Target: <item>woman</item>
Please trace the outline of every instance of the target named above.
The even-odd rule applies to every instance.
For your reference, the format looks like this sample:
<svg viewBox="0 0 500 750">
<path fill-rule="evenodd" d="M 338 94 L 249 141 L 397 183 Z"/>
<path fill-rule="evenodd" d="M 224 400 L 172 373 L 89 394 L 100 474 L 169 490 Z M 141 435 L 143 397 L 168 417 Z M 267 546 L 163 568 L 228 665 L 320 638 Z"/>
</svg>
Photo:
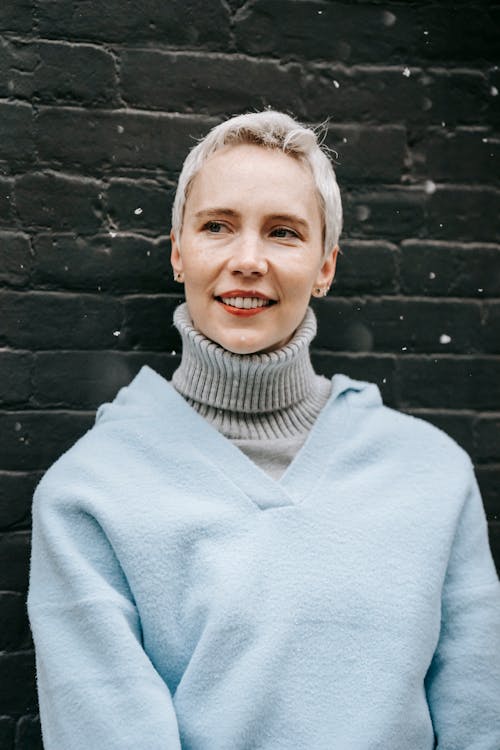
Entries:
<svg viewBox="0 0 500 750">
<path fill-rule="evenodd" d="M 170 384 L 146 365 L 112 403 L 99 406 L 95 426 L 49 469 L 35 491 L 28 609 L 35 643 L 41 720 L 46 750 L 120 749 L 169 750 L 431 750 L 500 749 L 500 589 L 488 545 L 485 518 L 470 459 L 450 438 L 430 424 L 384 407 L 377 386 L 336 374 L 330 381 L 313 372 L 308 349 L 317 328 L 309 297 L 325 295 L 334 277 L 342 207 L 334 172 L 314 133 L 283 114 L 269 111 L 232 118 L 213 129 L 186 158 L 174 203 L 171 260 L 176 280 L 185 284 L 186 301 L 173 316 L 183 342 L 182 360 Z"/>
</svg>

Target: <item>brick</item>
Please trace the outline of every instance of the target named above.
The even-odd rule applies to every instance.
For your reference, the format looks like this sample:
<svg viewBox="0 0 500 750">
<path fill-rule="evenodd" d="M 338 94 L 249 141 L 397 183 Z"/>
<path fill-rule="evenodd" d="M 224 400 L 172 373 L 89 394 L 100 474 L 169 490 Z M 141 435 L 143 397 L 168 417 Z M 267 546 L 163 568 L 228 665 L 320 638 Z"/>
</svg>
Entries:
<svg viewBox="0 0 500 750">
<path fill-rule="evenodd" d="M 272 55 L 282 58 L 330 59 L 347 62 L 399 59 L 403 51 L 411 55 L 421 36 L 420 25 L 416 23 L 415 10 L 402 4 L 394 6 L 397 22 L 389 26 L 385 8 L 372 4 L 363 4 L 296 1 L 292 6 L 285 0 L 259 0 L 245 7 L 237 16 L 235 28 L 236 49 L 255 55 Z"/>
<path fill-rule="evenodd" d="M 23 473 L 0 471 L 0 531 L 29 529 L 31 525 L 31 503 L 34 490 L 41 477 L 41 472 Z M 13 423 L 7 419 L 7 434 L 1 439 L 3 443 L 11 440 L 11 445 L 15 444 L 17 434 L 16 427 L 16 422 L 14 422 L 14 432 L 10 431 Z M 17 423 L 22 425 L 22 415 L 18 415 Z"/>
<path fill-rule="evenodd" d="M 13 211 L 13 181 L 9 179 L 0 178 L 0 224 L 12 224 L 14 220 Z"/>
<path fill-rule="evenodd" d="M 33 651 L 21 651 L 7 654 L 0 654 L 0 704 L 5 713 L 14 717 L 23 715 L 29 712 L 34 713 L 37 709 L 37 703 L 35 673 L 35 659 Z"/>
<path fill-rule="evenodd" d="M 110 53 L 93 45 L 81 44 L 70 44 L 63 42 L 17 42 L 5 40 L 0 45 L 0 71 L 5 71 L 5 76 L 0 81 L 0 95 L 5 96 L 14 96 L 18 98 L 29 98 L 46 103 L 61 102 L 98 106 L 109 105 L 116 106 L 119 102 L 117 92 L 117 83 L 114 59 Z"/>
<path fill-rule="evenodd" d="M 94 415 L 62 412 L 26 412 L 0 412 L 0 423 L 2 427 L 1 442 L 1 462 L 0 469 L 6 471 L 44 471 L 64 452 L 76 442 L 93 423 Z M 20 505 L 20 511 L 24 510 Z"/>
<path fill-rule="evenodd" d="M 19 721 L 16 730 L 16 750 L 43 750 L 40 722 L 38 716 L 23 716 Z"/>
<path fill-rule="evenodd" d="M 83 233 L 92 233 L 101 228 L 102 203 L 99 182 L 81 177 L 72 177 L 51 172 L 25 174 L 16 181 L 15 190 L 16 205 L 21 219 L 25 225 L 62 230 L 71 230 Z"/>
<path fill-rule="evenodd" d="M 487 60 L 497 61 L 498 55 L 498 38 L 496 32 L 500 22 L 500 8 L 489 3 L 472 3 L 447 5 L 438 3 L 425 4 L 418 10 L 423 29 L 427 31 L 427 35 L 421 37 L 420 54 L 430 59 L 473 61 L 477 60 L 483 63 Z"/>
<path fill-rule="evenodd" d="M 0 748 L 3 750 L 13 750 L 14 746 L 15 720 L 11 717 L 5 716 L 0 716 Z"/>
<path fill-rule="evenodd" d="M 32 111 L 31 106 L 23 103 L 13 102 L 0 102 L 0 161 L 8 164 L 9 169 L 13 170 L 34 163 L 34 136 Z"/>
<path fill-rule="evenodd" d="M 2 592 L 0 595 L 0 651 L 11 651 L 25 648 L 30 642 L 30 629 L 26 609 L 25 596 L 19 593 L 9 592 Z"/>
<path fill-rule="evenodd" d="M 156 239 L 148 238 L 137 235 L 109 235 L 87 238 L 70 235 L 43 234 L 38 236 L 34 242 L 35 255 L 33 281 L 34 285 L 59 289 L 90 291 L 100 294 L 107 292 L 161 292 L 167 290 L 178 291 L 178 287 L 173 280 L 169 257 L 169 242 L 165 237 Z"/>
<path fill-rule="evenodd" d="M 476 424 L 474 437 L 475 439 L 474 446 L 474 453 L 478 460 L 482 462 L 500 462 L 500 413 L 488 415 L 480 415 Z M 491 408 L 498 409 L 498 403 Z"/>
<path fill-rule="evenodd" d="M 26 531 L 17 531 L 0 534 L 0 590 L 7 591 L 12 591 L 25 592 L 27 587 L 30 551 L 30 533 Z"/>
<path fill-rule="evenodd" d="M 341 240 L 340 244 L 342 253 L 337 260 L 336 274 L 330 295 L 333 296 L 351 294 L 390 294 L 397 291 L 398 277 L 397 265 L 398 261 L 397 247 L 392 244 L 383 242 L 360 240 Z"/>
<path fill-rule="evenodd" d="M 62 352 L 57 354 L 49 353 L 40 353 L 37 357 L 33 381 L 34 397 L 37 403 L 45 408 L 53 406 L 95 410 L 102 402 L 112 401 L 121 387 L 127 385 L 145 362 L 143 356 L 133 356 L 120 352 Z M 72 428 L 74 417 L 64 414 L 58 415 L 58 421 L 55 426 L 56 434 L 56 448 L 65 442 L 68 428 Z"/>
<path fill-rule="evenodd" d="M 150 180 L 132 181 L 120 179 L 110 180 L 107 195 L 107 211 L 111 224 L 121 231 L 150 232 L 168 234 L 171 226 L 171 211 L 175 193 L 175 188 L 167 186 L 161 186 Z"/>
<path fill-rule="evenodd" d="M 421 357 L 411 355 L 399 358 L 397 365 L 397 375 L 401 407 L 427 407 L 436 408 L 488 410 L 497 409 L 500 398 L 500 358 L 447 356 Z"/>
<path fill-rule="evenodd" d="M 47 164 L 62 164 L 75 166 L 82 170 L 106 170 L 120 168 L 158 169 L 175 173 L 179 171 L 189 149 L 195 145 L 194 139 L 203 136 L 215 122 L 194 118 L 154 113 L 141 113 L 122 110 L 110 112 L 62 108 L 39 108 L 37 144 L 40 160 Z"/>
<path fill-rule="evenodd" d="M 492 242 L 500 240 L 500 191 L 493 188 L 481 186 L 477 188 L 440 187 L 435 192 L 428 196 L 427 217 L 426 223 L 428 236 L 437 239 L 455 239 L 461 241 L 477 241 Z"/>
<path fill-rule="evenodd" d="M 180 360 L 180 347 L 173 356 L 170 352 L 58 352 L 39 353 L 36 358 L 36 367 L 34 375 L 34 400 L 39 408 L 63 407 L 94 410 L 102 403 L 113 400 L 120 387 L 128 384 L 139 371 L 143 365 L 147 364 L 169 380 Z M 50 449 L 49 458 L 64 450 L 80 431 L 93 424 L 93 415 L 81 415 L 81 424 L 77 420 L 78 415 L 62 413 L 53 417 L 57 420 L 54 427 L 55 443 Z M 47 460 L 44 455 L 41 462 L 45 465 Z M 37 421 L 34 429 L 40 429 Z"/>
<path fill-rule="evenodd" d="M 131 106 L 156 110 L 204 113 L 215 115 L 235 114 L 271 105 L 275 109 L 290 111 L 301 117 L 306 115 L 301 98 L 301 70 L 297 64 L 282 65 L 277 61 L 253 60 L 233 55 L 207 55 L 151 50 L 129 50 L 123 52 L 121 58 L 121 88 L 123 99 Z"/>
<path fill-rule="evenodd" d="M 380 238 L 397 239 L 408 236 L 412 237 L 419 236 L 424 224 L 424 210 L 426 197 L 422 190 L 408 188 L 400 189 L 381 188 L 375 191 L 365 191 L 361 190 L 350 193 L 344 193 L 344 234 L 350 238 L 367 236 Z"/>
<path fill-rule="evenodd" d="M 30 278 L 32 263 L 32 254 L 29 239 L 27 235 L 19 232 L 10 232 L 0 231 L 0 246 L 2 258 L 2 262 L 0 266 L 0 284 L 6 284 L 10 286 L 19 287 L 26 285 Z"/>
<path fill-rule="evenodd" d="M 402 405 L 400 397 L 398 395 L 397 404 L 397 408 L 410 414 L 418 418 L 424 419 L 437 427 L 454 439 L 473 459 L 474 457 L 474 427 L 476 419 L 474 414 L 455 411 L 444 411 L 433 409 L 406 408 Z M 440 390 L 443 384 L 439 384 L 433 396 L 434 404 L 439 410 L 440 405 Z"/>
<path fill-rule="evenodd" d="M 113 333 L 121 328 L 122 312 L 120 301 L 112 298 L 102 298 L 97 295 L 72 294 L 51 292 L 38 292 L 20 293 L 8 291 L 0 292 L 0 345 L 39 350 L 65 348 L 86 349 L 117 348 L 118 337 Z"/>
<path fill-rule="evenodd" d="M 0 6 L 0 30 L 4 31 L 19 32 L 31 32 L 33 23 L 33 0 L 3 0 Z"/>
<path fill-rule="evenodd" d="M 399 182 L 405 170 L 406 140 L 406 129 L 400 126 L 364 127 L 357 125 L 329 126 L 326 141 L 326 145 L 335 150 L 339 156 L 334 159 L 334 166 L 340 184 L 358 182 Z"/>
<path fill-rule="evenodd" d="M 481 492 L 486 513 L 488 518 L 492 520 L 499 520 L 500 516 L 500 464 L 490 466 L 481 466 L 477 467 L 476 473 Z"/>
<path fill-rule="evenodd" d="M 309 118 L 320 120 L 333 117 L 336 122 L 352 122 L 399 123 L 421 128 L 432 124 L 446 127 L 463 123 L 476 125 L 482 119 L 493 119 L 494 106 L 485 75 L 479 71 L 458 69 L 448 70 L 444 68 L 429 69 L 411 68 L 409 77 L 403 74 L 406 68 L 406 62 L 396 67 L 386 65 L 343 67 L 329 63 L 311 66 L 304 88 L 303 99 Z"/>
<path fill-rule="evenodd" d="M 412 294 L 436 296 L 475 297 L 480 298 L 498 296 L 500 287 L 500 246 L 475 243 L 466 244 L 450 242 L 432 242 L 408 240 L 401 243 L 400 265 L 401 283 L 401 291 L 406 294 Z"/>
<path fill-rule="evenodd" d="M 181 351 L 180 337 L 172 322 L 174 310 L 183 299 L 178 296 L 157 295 L 148 297 L 140 296 L 124 297 L 124 307 L 125 313 L 123 330 L 124 334 L 124 342 L 127 347 L 137 350 L 164 351 Z"/>
<path fill-rule="evenodd" d="M 479 183 L 496 183 L 498 178 L 500 150 L 500 140 L 483 128 L 465 129 L 446 131 L 442 129 L 433 129 L 428 131 L 422 141 L 414 149 L 415 174 L 420 177 L 436 181 L 449 181 Z"/>
<path fill-rule="evenodd" d="M 12 406 L 26 403 L 29 399 L 31 395 L 31 374 L 33 359 L 32 355 L 28 353 L 13 352 L 6 350 L 0 350 L 0 403 L 3 407 L 7 405 Z"/>
<path fill-rule="evenodd" d="M 498 125 L 500 121 L 500 101 L 499 97 L 500 87 L 500 71 L 497 65 L 494 68 L 490 69 L 487 84 L 487 90 L 491 107 L 492 114 L 490 118 L 492 122 Z"/>
<path fill-rule="evenodd" d="M 481 347 L 481 319 L 479 305 L 472 303 L 423 300 L 418 301 L 399 299 L 351 300 L 339 299 L 330 296 L 318 307 L 319 331 L 314 344 L 320 348 L 344 351 L 409 352 L 441 353 L 445 348 L 447 352 L 469 353 Z M 444 334 L 452 339 L 447 343 L 441 343 L 440 338 Z"/>
<path fill-rule="evenodd" d="M 294 2 L 292 9 L 286 0 L 258 0 L 242 10 L 238 15 L 235 30 L 237 48 L 252 54 L 273 54 L 280 57 L 333 59 L 345 62 L 392 60 L 399 62 L 409 62 L 417 60 L 496 60 L 498 51 L 495 30 L 498 26 L 498 9 L 489 9 L 477 3 L 454 7 L 451 14 L 448 6 L 440 7 L 433 4 L 391 3 L 389 9 L 378 3 L 360 3 Z"/>
<path fill-rule="evenodd" d="M 389 406 L 393 406 L 395 402 L 394 385 L 394 368 L 395 362 L 394 357 L 388 356 L 357 354 L 341 354 L 314 349 L 314 341 L 311 357 L 315 371 L 329 378 L 338 373 L 344 374 L 355 379 L 374 383 L 379 387 L 384 403 Z"/>
<path fill-rule="evenodd" d="M 492 354 L 500 354 L 500 302 L 488 302 L 483 305 L 482 337 L 482 350 Z"/>
<path fill-rule="evenodd" d="M 497 574 L 500 578 L 500 522 L 489 522 L 488 526 L 489 528 L 489 539 L 491 551 L 496 565 Z"/>
<path fill-rule="evenodd" d="M 71 0 L 63 5 L 57 0 L 35 0 L 40 35 L 50 38 L 58 37 L 75 39 L 113 41 L 123 44 L 150 41 L 168 45 L 206 46 L 210 49 L 225 49 L 229 43 L 229 16 L 222 2 L 218 0 L 208 3 L 203 0 L 196 0 L 186 3 L 182 0 L 171 0 L 167 3 L 159 3 L 154 0 L 145 0 L 139 4 L 131 0 L 95 0 L 91 3 L 81 0 Z"/>
</svg>

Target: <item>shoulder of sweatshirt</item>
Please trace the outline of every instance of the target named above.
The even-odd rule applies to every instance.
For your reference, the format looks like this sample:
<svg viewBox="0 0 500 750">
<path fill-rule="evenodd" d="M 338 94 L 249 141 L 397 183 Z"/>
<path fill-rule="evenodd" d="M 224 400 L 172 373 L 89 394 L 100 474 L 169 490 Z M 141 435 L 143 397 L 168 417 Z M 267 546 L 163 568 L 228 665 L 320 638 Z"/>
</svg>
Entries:
<svg viewBox="0 0 500 750">
<path fill-rule="evenodd" d="M 123 484 L 124 476 L 154 470 L 155 465 L 165 467 L 165 457 L 179 455 L 184 445 L 195 458 L 199 437 L 193 435 L 193 424 L 186 422 L 183 410 L 191 408 L 167 380 L 145 365 L 130 384 L 121 388 L 112 402 L 105 402 L 98 407 L 94 425 L 49 467 L 36 488 L 51 485 L 58 487 L 71 485 L 110 486 L 117 482 Z M 332 377 L 332 392 L 323 417 L 313 428 L 327 431 L 336 429 L 334 402 L 347 404 L 346 442 L 351 445 L 353 455 L 370 454 L 371 462 L 379 460 L 397 467 L 405 464 L 411 476 L 412 467 L 426 467 L 430 475 L 445 477 L 449 471 L 464 477 L 473 468 L 469 456 L 448 434 L 425 420 L 396 410 L 384 405 L 377 385 L 338 374 Z M 172 472 L 176 471 L 176 462 L 172 460 Z M 197 414 L 195 419 L 204 419 Z"/>
</svg>

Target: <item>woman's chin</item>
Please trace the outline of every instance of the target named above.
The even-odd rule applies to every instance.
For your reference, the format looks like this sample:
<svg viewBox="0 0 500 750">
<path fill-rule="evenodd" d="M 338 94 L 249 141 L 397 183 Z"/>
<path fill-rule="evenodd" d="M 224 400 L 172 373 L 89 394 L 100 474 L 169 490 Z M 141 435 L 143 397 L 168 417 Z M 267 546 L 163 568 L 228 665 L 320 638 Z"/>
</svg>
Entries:
<svg viewBox="0 0 500 750">
<path fill-rule="evenodd" d="M 223 348 L 235 354 L 243 355 L 269 353 L 283 346 L 290 340 L 291 336 L 276 341 L 272 337 L 260 335 L 252 332 L 239 333 L 235 333 L 219 336 L 216 341 Z"/>
</svg>

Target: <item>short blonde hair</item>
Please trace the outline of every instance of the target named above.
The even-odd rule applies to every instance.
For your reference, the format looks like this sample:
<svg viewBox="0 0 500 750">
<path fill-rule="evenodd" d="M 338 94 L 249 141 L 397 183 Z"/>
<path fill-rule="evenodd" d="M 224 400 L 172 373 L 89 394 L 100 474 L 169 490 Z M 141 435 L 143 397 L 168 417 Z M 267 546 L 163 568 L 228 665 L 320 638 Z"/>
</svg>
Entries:
<svg viewBox="0 0 500 750">
<path fill-rule="evenodd" d="M 317 189 L 323 221 L 324 258 L 337 246 L 342 227 L 342 208 L 340 192 L 333 167 L 325 147 L 321 145 L 314 130 L 303 126 L 287 114 L 272 110 L 263 111 L 235 116 L 217 125 L 190 151 L 183 164 L 172 209 L 172 229 L 177 238 L 180 238 L 186 201 L 192 181 L 210 155 L 224 146 L 246 143 L 261 145 L 268 148 L 279 149 L 309 165 Z"/>
</svg>

